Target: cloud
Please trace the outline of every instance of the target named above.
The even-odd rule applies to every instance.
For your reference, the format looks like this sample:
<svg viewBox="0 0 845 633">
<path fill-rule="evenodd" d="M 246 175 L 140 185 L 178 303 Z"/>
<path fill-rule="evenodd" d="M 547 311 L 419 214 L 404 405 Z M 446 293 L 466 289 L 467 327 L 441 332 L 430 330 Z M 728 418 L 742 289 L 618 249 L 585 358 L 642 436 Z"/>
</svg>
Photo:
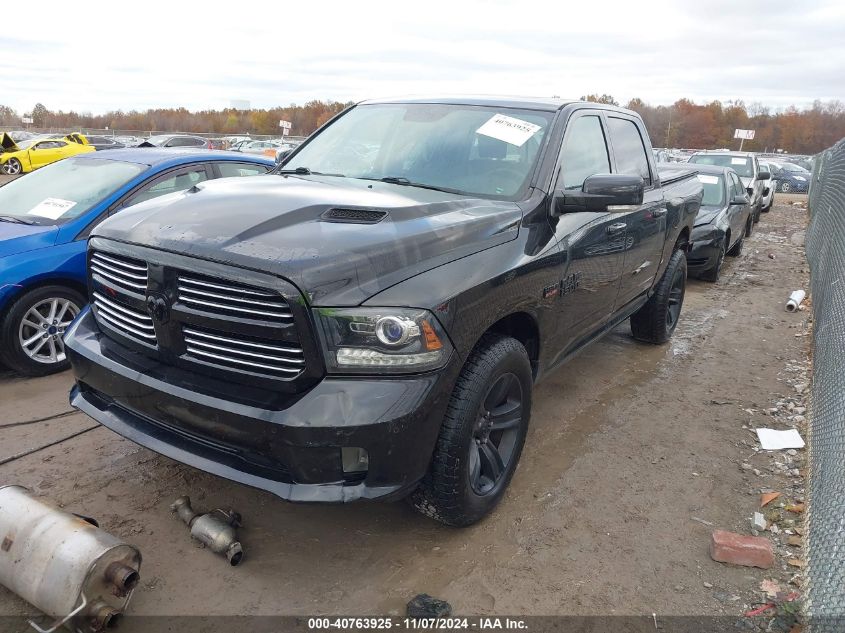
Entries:
<svg viewBox="0 0 845 633">
<path fill-rule="evenodd" d="M 377 0 L 365 3 L 329 0 L 313 5 L 270 3 L 240 5 L 227 2 L 166 2 L 148 0 L 130 20 L 115 20 L 113 3 L 89 2 L 80 17 L 78 5 L 47 5 L 35 21 L 29 8 L 16 3 L 4 8 L 4 24 L 16 24 L 14 36 L 0 39 L 0 101 L 23 113 L 40 101 L 52 109 L 96 112 L 182 106 L 192 109 L 225 108 L 233 98 L 249 100 L 253 107 L 268 107 L 316 99 L 356 100 L 394 94 L 454 93 L 580 96 L 589 93 L 608 93 L 623 101 L 636 96 L 652 103 L 670 103 L 683 96 L 699 101 L 740 99 L 778 107 L 809 104 L 816 99 L 845 99 L 845 42 L 845 5 L 835 1 L 736 0 L 659 0 L 648 3 L 613 0 L 591 3 L 481 1 L 406 3 Z"/>
</svg>

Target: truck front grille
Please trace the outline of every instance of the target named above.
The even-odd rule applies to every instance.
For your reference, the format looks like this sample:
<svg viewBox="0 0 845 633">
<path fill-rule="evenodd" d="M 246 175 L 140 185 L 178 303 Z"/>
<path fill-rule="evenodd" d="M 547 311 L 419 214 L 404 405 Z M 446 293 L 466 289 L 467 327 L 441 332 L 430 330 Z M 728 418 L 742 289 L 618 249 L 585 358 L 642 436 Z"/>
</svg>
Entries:
<svg viewBox="0 0 845 633">
<path fill-rule="evenodd" d="M 108 286 L 116 285 L 123 289 L 142 294 L 146 292 L 148 278 L 148 268 L 145 262 L 120 256 L 95 251 L 90 258 L 90 268 L 92 273 L 101 277 L 103 282 Z"/>
<path fill-rule="evenodd" d="M 294 319 L 286 299 L 278 294 L 227 280 L 211 279 L 180 273 L 177 282 L 179 300 L 188 306 L 202 312 L 213 314 L 238 317 L 255 320 L 277 322 L 289 322 Z"/>
<path fill-rule="evenodd" d="M 240 336 L 229 332 L 216 331 L 183 326 L 183 334 L 188 358 L 227 369 L 232 369 L 244 372 L 268 374 L 289 378 L 301 373 L 305 365 L 304 351 L 298 346 L 280 344 L 279 341 Z"/>
<path fill-rule="evenodd" d="M 157 342 L 156 335 L 152 319 L 148 314 L 139 311 L 121 302 L 115 297 L 110 299 L 95 291 L 93 295 L 93 303 L 96 309 L 96 316 L 98 320 L 122 335 L 133 340 L 147 345 L 156 346 Z"/>
</svg>

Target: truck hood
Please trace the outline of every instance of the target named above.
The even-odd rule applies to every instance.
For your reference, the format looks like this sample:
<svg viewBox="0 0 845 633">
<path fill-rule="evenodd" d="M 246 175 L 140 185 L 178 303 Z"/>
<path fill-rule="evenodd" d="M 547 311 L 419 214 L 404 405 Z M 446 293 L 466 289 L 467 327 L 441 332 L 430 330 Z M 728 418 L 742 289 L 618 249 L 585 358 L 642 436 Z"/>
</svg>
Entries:
<svg viewBox="0 0 845 633">
<path fill-rule="evenodd" d="M 53 225 L 29 225 L 12 223 L 0 220 L 0 258 L 18 254 L 54 245 L 57 237 L 58 227 Z"/>
<path fill-rule="evenodd" d="M 399 185 L 355 179 L 311 176 L 286 177 L 270 175 L 247 178 L 222 179 L 201 184 L 185 192 L 143 203 L 117 214 L 94 229 L 94 235 L 276 274 L 297 284 L 313 305 L 332 306 L 357 305 L 377 293 L 408 278 L 435 267 L 516 238 L 522 214 L 516 203 L 483 199 Z M 324 214 L 336 209 L 381 211 L 385 216 L 372 224 L 327 218 Z"/>
</svg>

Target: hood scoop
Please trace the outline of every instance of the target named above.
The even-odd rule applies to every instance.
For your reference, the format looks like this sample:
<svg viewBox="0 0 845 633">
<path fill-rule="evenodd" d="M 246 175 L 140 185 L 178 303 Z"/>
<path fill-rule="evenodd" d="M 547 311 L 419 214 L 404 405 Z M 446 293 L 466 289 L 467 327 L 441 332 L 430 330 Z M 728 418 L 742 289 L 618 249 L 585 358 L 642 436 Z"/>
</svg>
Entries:
<svg viewBox="0 0 845 633">
<path fill-rule="evenodd" d="M 389 214 L 385 211 L 370 209 L 332 208 L 325 212 L 320 216 L 323 221 L 339 223 L 364 224 L 376 224 L 385 218 Z"/>
</svg>

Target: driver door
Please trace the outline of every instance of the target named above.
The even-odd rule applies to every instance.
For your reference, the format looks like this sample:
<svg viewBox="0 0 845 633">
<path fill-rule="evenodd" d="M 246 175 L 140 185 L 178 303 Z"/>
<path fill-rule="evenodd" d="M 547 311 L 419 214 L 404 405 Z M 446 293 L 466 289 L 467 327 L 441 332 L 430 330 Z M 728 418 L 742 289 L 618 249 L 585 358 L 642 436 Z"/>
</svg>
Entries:
<svg viewBox="0 0 845 633">
<path fill-rule="evenodd" d="M 551 219 L 563 258 L 558 305 L 558 323 L 555 345 L 560 359 L 577 346 L 579 342 L 604 325 L 610 317 L 618 291 L 626 243 L 626 224 L 617 213 L 584 211 L 560 214 Z M 574 113 L 568 122 L 561 149 L 554 191 L 580 191 L 586 178 L 593 175 L 612 173 L 607 139 L 606 122 L 600 111 L 580 110 Z"/>
</svg>

